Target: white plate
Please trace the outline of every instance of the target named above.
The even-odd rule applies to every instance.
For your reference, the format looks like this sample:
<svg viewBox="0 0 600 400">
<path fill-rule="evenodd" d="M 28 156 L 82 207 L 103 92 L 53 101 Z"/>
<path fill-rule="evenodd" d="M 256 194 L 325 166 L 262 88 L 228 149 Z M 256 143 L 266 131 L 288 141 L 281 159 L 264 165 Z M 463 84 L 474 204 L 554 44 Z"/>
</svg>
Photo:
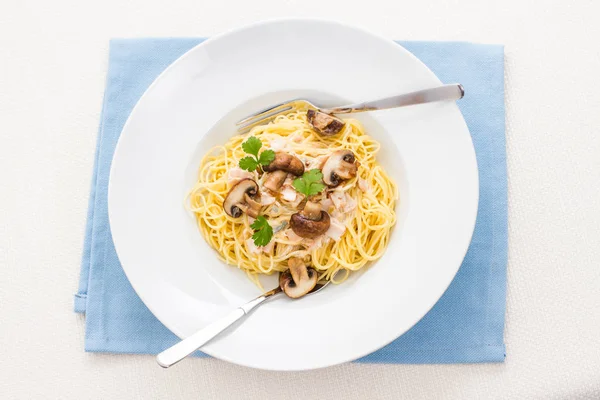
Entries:
<svg viewBox="0 0 600 400">
<path fill-rule="evenodd" d="M 184 208 L 184 196 L 194 183 L 195 171 L 204 152 L 234 134 L 233 121 L 270 104 L 303 96 L 322 104 L 357 102 L 435 86 L 441 81 L 413 55 L 395 43 L 355 28 L 331 22 L 308 20 L 276 20 L 250 26 L 211 38 L 185 54 L 162 73 L 139 101 L 125 125 L 114 156 L 109 185 L 109 215 L 113 238 L 121 263 L 136 292 L 158 319 L 182 339 L 260 293 L 256 287 L 236 268 L 222 264 L 198 232 L 194 219 Z M 467 127 L 455 103 L 442 103 L 356 115 L 383 146 L 378 159 L 400 186 L 399 219 L 384 257 L 364 272 L 353 276 L 348 282 L 295 302 L 282 297 L 264 305 L 233 330 L 203 348 L 210 355 L 241 365 L 274 370 L 302 370 L 329 366 L 359 358 L 381 348 L 411 328 L 436 303 L 454 277 L 468 248 L 476 218 L 478 197 L 478 175 L 474 151 Z"/>
</svg>

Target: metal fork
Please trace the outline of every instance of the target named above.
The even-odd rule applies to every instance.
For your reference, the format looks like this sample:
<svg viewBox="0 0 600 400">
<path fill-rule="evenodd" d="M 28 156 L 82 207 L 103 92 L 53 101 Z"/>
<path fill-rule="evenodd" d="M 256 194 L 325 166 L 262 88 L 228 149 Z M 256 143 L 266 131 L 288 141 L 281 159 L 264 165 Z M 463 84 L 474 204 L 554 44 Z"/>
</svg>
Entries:
<svg viewBox="0 0 600 400">
<path fill-rule="evenodd" d="M 264 293 L 258 297 L 237 308 L 221 318 L 157 355 L 156 359 L 158 364 L 164 368 L 168 368 L 185 358 L 203 346 L 211 340 L 223 332 L 237 321 L 247 315 L 254 309 L 260 306 L 268 299 L 282 293 L 282 289 L 279 286 Z M 331 280 L 318 284 L 306 295 L 310 295 L 319 292 L 330 284 Z M 334 273 L 333 278 L 341 271 L 339 270 Z"/>
<path fill-rule="evenodd" d="M 329 108 L 322 108 L 304 99 L 298 99 L 275 105 L 255 113 L 237 122 L 239 133 L 246 132 L 256 126 L 265 124 L 269 122 L 279 115 L 295 109 L 312 109 L 329 114 L 344 114 L 387 109 L 427 103 L 448 100 L 460 100 L 464 95 L 464 89 L 462 85 L 458 84 L 448 84 L 433 88 L 421 90 L 377 100 Z"/>
</svg>

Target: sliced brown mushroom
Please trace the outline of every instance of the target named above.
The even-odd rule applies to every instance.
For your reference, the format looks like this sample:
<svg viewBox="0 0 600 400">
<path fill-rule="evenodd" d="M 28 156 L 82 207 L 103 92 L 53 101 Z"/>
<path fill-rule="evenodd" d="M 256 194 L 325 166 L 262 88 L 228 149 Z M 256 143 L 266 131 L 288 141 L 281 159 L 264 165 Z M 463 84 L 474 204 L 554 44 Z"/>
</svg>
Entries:
<svg viewBox="0 0 600 400">
<path fill-rule="evenodd" d="M 257 199 L 259 191 L 257 183 L 253 180 L 248 178 L 242 180 L 232 187 L 227 195 L 223 204 L 223 208 L 228 215 L 234 218 L 240 217 L 243 212 L 254 218 L 258 216 L 262 205 Z"/>
<path fill-rule="evenodd" d="M 254 200 L 248 193 L 245 193 L 244 196 L 245 201 L 248 206 L 248 208 L 245 212 L 251 217 L 253 218 L 257 218 L 260 211 L 262 207 L 262 203 L 259 201 Z"/>
<path fill-rule="evenodd" d="M 278 171 L 285 171 L 297 176 L 303 175 L 305 169 L 302 161 L 297 157 L 288 153 L 284 152 L 277 152 L 273 161 L 268 165 L 263 167 L 264 171 L 269 172 Z"/>
<path fill-rule="evenodd" d="M 344 126 L 344 122 L 341 120 L 331 115 L 318 111 L 317 111 L 311 109 L 307 111 L 307 117 L 308 121 L 314 129 L 314 130 L 323 135 L 327 136 L 331 136 L 336 134 L 341 131 Z"/>
<path fill-rule="evenodd" d="M 307 267 L 305 263 L 299 258 L 293 257 L 288 260 L 289 271 L 280 274 L 279 280 L 280 287 L 287 296 L 294 299 L 299 298 L 307 294 L 316 286 L 317 280 L 317 272 L 312 268 Z"/>
<path fill-rule="evenodd" d="M 331 154 L 325 163 L 322 170 L 324 183 L 331 187 L 337 186 L 344 180 L 350 179 L 356 176 L 357 172 L 357 165 L 355 157 L 352 151 L 348 150 L 337 150 Z"/>
<path fill-rule="evenodd" d="M 272 192 L 276 192 L 280 189 L 284 182 L 288 174 L 286 171 L 280 170 L 270 172 L 266 174 L 263 184 L 264 187 L 272 191 Z"/>
<path fill-rule="evenodd" d="M 284 271 L 286 272 L 281 272 L 279 275 L 279 285 L 283 291 L 284 286 L 287 282 L 285 281 L 292 280 L 291 274 L 290 274 L 289 270 Z"/>
<path fill-rule="evenodd" d="M 308 201 L 303 210 L 292 215 L 290 221 L 290 226 L 297 235 L 304 238 L 315 238 L 325 233 L 329 229 L 330 223 L 330 217 L 328 213 L 322 210 L 320 204 Z"/>
</svg>

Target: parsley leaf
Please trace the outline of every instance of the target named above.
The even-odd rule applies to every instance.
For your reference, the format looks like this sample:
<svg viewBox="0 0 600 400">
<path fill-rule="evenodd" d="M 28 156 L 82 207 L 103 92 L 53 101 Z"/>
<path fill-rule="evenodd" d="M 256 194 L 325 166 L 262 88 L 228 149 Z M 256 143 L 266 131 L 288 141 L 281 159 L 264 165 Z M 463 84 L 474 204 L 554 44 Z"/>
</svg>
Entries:
<svg viewBox="0 0 600 400">
<path fill-rule="evenodd" d="M 246 153 L 251 155 L 243 158 L 239 161 L 239 167 L 250 172 L 254 171 L 258 168 L 262 165 L 269 165 L 275 158 L 275 152 L 272 150 L 264 150 L 259 157 L 259 152 L 262 147 L 262 143 L 260 139 L 252 136 L 242 143 L 242 148 Z"/>
<path fill-rule="evenodd" d="M 293 185 L 296 190 L 307 197 L 320 193 L 325 187 L 325 186 L 322 182 L 323 175 L 320 170 L 316 169 L 311 170 L 306 172 L 301 177 L 297 178 L 293 181 Z"/>
<path fill-rule="evenodd" d="M 273 235 L 273 228 L 269 224 L 267 220 L 264 216 L 258 216 L 256 220 L 251 224 L 251 228 L 255 231 L 252 237 L 255 245 L 260 246 L 266 246 L 270 241 Z"/>
<path fill-rule="evenodd" d="M 275 152 L 272 150 L 266 150 L 261 153 L 259 158 L 258 159 L 258 163 L 265 166 L 271 163 L 275 158 Z"/>
<path fill-rule="evenodd" d="M 313 169 L 304 173 L 302 177 L 308 184 L 320 182 L 322 181 L 323 176 L 322 172 L 318 169 Z"/>
<path fill-rule="evenodd" d="M 246 141 L 242 143 L 242 148 L 246 153 L 256 156 L 254 157 L 258 157 L 258 153 L 262 146 L 262 142 L 257 138 L 253 136 L 249 137 Z"/>
<path fill-rule="evenodd" d="M 239 161 L 239 167 L 242 169 L 249 171 L 253 171 L 257 168 L 258 164 L 256 160 L 252 157 L 250 156 L 246 156 Z"/>
<path fill-rule="evenodd" d="M 306 195 L 306 194 L 309 190 L 309 184 L 307 184 L 305 180 L 301 178 L 297 178 L 292 183 L 294 187 L 298 192 Z"/>
</svg>

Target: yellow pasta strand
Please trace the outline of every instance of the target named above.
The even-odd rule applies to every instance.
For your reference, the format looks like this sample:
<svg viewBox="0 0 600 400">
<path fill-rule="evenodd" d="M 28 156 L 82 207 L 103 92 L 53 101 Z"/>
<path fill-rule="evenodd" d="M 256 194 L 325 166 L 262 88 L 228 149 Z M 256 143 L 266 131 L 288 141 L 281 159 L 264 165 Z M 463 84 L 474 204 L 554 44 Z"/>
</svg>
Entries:
<svg viewBox="0 0 600 400">
<path fill-rule="evenodd" d="M 197 182 L 188 195 L 188 207 L 194 212 L 201 234 L 212 248 L 216 250 L 221 260 L 246 272 L 251 280 L 258 284 L 258 274 L 271 274 L 288 270 L 287 261 L 290 257 L 304 257 L 319 273 L 321 279 L 329 280 L 339 270 L 346 271 L 335 276 L 334 283 L 345 281 L 350 272 L 359 270 L 368 263 L 381 257 L 388 244 L 391 229 L 396 222 L 395 206 L 398 197 L 396 185 L 376 161 L 376 155 L 381 145 L 365 133 L 364 128 L 357 120 L 348 119 L 343 129 L 339 134 L 329 137 L 318 135 L 308 124 L 305 111 L 296 111 L 278 117 L 267 125 L 255 127 L 248 135 L 233 136 L 225 145 L 215 147 L 207 153 L 200 163 Z M 286 151 L 293 153 L 305 161 L 328 155 L 339 149 L 348 149 L 353 152 L 359 164 L 357 177 L 342 183 L 336 190 L 347 193 L 356 201 L 356 208 L 343 220 L 346 229 L 339 241 L 326 240 L 322 246 L 309 250 L 300 244 L 289 239 L 283 228 L 273 236 L 274 245 L 270 253 L 251 249 L 248 241 L 252 234 L 251 221 L 246 214 L 236 220 L 225 213 L 222 204 L 232 185 L 229 181 L 229 171 L 238 165 L 239 160 L 247 155 L 240 146 L 250 135 L 261 139 L 264 149 L 270 148 L 273 141 L 286 139 Z M 269 205 L 261 211 L 273 223 L 286 222 L 296 210 L 289 207 Z M 358 185 L 359 179 L 365 182 L 368 190 L 361 190 Z M 260 181 L 259 175 L 255 172 L 255 180 Z"/>
</svg>

